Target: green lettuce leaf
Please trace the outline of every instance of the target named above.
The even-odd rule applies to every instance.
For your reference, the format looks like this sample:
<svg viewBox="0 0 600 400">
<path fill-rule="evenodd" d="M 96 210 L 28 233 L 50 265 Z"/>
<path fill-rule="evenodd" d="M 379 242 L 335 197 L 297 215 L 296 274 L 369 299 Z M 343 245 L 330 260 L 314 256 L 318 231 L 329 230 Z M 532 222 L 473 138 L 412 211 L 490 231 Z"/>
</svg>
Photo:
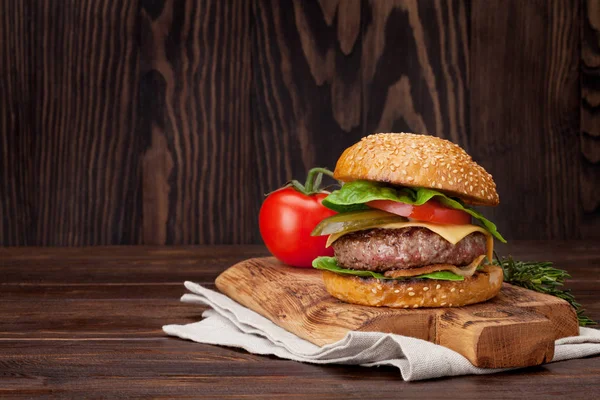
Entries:
<svg viewBox="0 0 600 400">
<path fill-rule="evenodd" d="M 317 257 L 312 263 L 313 267 L 317 269 L 330 271 L 335 273 L 368 277 L 385 280 L 394 280 L 419 279 L 432 279 L 436 280 L 459 281 L 465 280 L 463 276 L 457 275 L 450 271 L 440 271 L 427 274 L 424 274 L 408 278 L 395 278 L 387 277 L 383 274 L 371 271 L 346 269 L 339 266 L 335 257 Z"/>
<path fill-rule="evenodd" d="M 487 219 L 480 213 L 468 207 L 464 206 L 461 202 L 435 190 L 424 188 L 393 188 L 380 183 L 361 180 L 357 180 L 343 185 L 341 189 L 334 191 L 323 200 L 323 205 L 339 213 L 366 209 L 368 208 L 365 203 L 376 200 L 388 200 L 400 202 L 413 205 L 422 205 L 434 197 L 442 204 L 448 207 L 464 211 L 479 221 L 486 230 L 501 242 L 506 243 L 506 241 L 498 231 L 496 225 Z"/>
</svg>

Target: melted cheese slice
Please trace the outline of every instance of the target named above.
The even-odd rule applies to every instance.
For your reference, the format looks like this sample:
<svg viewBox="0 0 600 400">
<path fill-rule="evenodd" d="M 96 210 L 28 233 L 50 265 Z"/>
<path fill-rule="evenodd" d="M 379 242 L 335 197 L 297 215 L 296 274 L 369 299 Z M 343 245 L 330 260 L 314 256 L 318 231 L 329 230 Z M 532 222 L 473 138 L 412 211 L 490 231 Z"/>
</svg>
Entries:
<svg viewBox="0 0 600 400">
<path fill-rule="evenodd" d="M 367 229 L 398 229 L 412 227 L 420 227 L 425 228 L 437 234 L 449 242 L 454 245 L 470 234 L 476 232 L 480 232 L 486 235 L 486 254 L 490 262 L 493 258 L 493 238 L 490 233 L 480 226 L 468 224 L 460 225 L 445 225 L 414 221 L 410 221 L 408 222 L 399 222 L 375 226 Z M 328 247 L 342 236 L 356 231 L 347 231 L 333 234 L 329 236 L 326 247 Z"/>
</svg>

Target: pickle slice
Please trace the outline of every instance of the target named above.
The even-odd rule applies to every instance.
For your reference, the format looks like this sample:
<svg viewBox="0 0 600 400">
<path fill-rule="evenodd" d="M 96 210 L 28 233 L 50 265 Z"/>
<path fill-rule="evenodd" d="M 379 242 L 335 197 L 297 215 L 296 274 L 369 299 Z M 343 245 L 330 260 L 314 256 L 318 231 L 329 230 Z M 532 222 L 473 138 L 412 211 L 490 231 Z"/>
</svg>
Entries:
<svg viewBox="0 0 600 400">
<path fill-rule="evenodd" d="M 405 217 L 379 210 L 363 210 L 337 214 L 331 217 L 325 219 L 319 223 L 311 233 L 312 236 L 330 235 L 335 233 L 355 231 L 372 228 L 379 225 L 397 222 L 404 222 L 409 221 Z"/>
</svg>

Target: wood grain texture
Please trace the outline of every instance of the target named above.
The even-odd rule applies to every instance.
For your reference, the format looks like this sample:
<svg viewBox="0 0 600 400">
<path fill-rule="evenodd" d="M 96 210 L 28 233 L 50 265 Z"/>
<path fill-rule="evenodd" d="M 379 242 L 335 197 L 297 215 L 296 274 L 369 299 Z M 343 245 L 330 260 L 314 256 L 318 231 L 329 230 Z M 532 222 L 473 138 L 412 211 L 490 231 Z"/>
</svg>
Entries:
<svg viewBox="0 0 600 400">
<path fill-rule="evenodd" d="M 216 276 L 224 265 L 232 265 L 244 259 L 269 255 L 265 248 L 253 246 L 237 247 L 233 253 L 230 246 L 217 246 L 194 248 L 150 247 L 145 246 L 97 247 L 67 248 L 30 248 L 30 252 L 23 252 L 21 248 L 0 248 L 0 260 L 1 264 L 0 285 L 17 285 L 23 280 L 24 274 L 34 282 L 41 282 L 50 286 L 63 285 L 76 287 L 89 281 L 91 270 L 98 272 L 94 284 L 101 285 L 108 285 L 115 282 L 131 285 L 156 284 L 180 284 L 186 280 L 197 281 L 207 274 Z M 171 263 L 173 266 L 168 277 L 164 277 L 164 268 Z M 131 274 L 129 268 L 137 268 L 140 274 Z"/>
<path fill-rule="evenodd" d="M 580 191 L 582 212 L 583 216 L 580 228 L 582 237 L 596 238 L 600 240 L 600 0 L 583 0 L 582 4 L 581 45 L 581 132 L 580 140 L 581 160 Z"/>
<path fill-rule="evenodd" d="M 518 393 L 530 399 L 577 398 L 583 393 L 596 393 L 599 370 L 597 358 L 574 360 L 538 367 L 483 376 L 472 376 L 407 383 L 401 380 L 396 369 L 389 367 L 367 368 L 355 366 L 330 365 L 324 366 L 292 362 L 275 358 L 252 355 L 239 350 L 165 338 L 158 338 L 150 340 L 97 340 L 72 341 L 54 340 L 0 341 L 0 362 L 5 368 L 5 372 L 0 378 L 0 395 L 5 398 L 58 397 L 91 397 L 110 398 L 125 397 L 237 399 L 241 398 L 288 399 L 326 398 L 330 399 L 397 398 L 399 393 L 406 399 L 439 398 L 485 399 L 504 399 Z"/>
<path fill-rule="evenodd" d="M 597 392 L 600 367 L 597 357 L 573 360 L 484 376 L 468 376 L 408 383 L 401 380 L 397 369 L 389 367 L 370 368 L 340 365 L 313 365 L 251 354 L 231 348 L 205 345 L 161 336 L 159 329 L 163 323 L 186 323 L 199 317 L 201 307 L 177 303 L 184 290 L 180 277 L 176 287 L 173 273 L 180 270 L 192 273 L 191 263 L 200 260 L 212 267 L 203 269 L 198 263 L 193 280 L 211 283 L 225 268 L 242 259 L 267 253 L 263 246 L 207 247 L 132 247 L 57 248 L 0 248 L 0 271 L 21 271 L 20 277 L 13 272 L 8 280 L 0 273 L 0 332 L 0 398 L 62 397 L 67 398 L 165 397 L 248 398 L 397 398 L 400 392 L 403 398 L 503 399 L 518 394 L 526 399 L 577 398 Z M 600 254 L 595 242 L 535 242 L 514 242 L 503 250 L 525 259 L 536 259 L 545 254 L 572 273 L 574 295 L 587 307 L 592 318 L 600 319 L 600 274 Z M 154 269 L 149 277 L 141 273 L 140 260 Z M 154 283 L 131 286 L 138 279 Z M 24 304 L 16 314 L 10 305 Z M 62 284 L 65 291 L 54 290 Z"/>
<path fill-rule="evenodd" d="M 168 299 L 128 299 L 124 298 L 100 299 L 79 299 L 75 296 L 68 300 L 36 299 L 28 301 L 22 297 L 15 301 L 3 301 L 0 307 L 0 339 L 20 337 L 35 338 L 71 338 L 75 335 L 80 338 L 122 338 L 143 336 L 148 337 L 163 337 L 162 325 L 175 314 L 180 323 L 190 323 L 200 320 L 203 309 L 186 307 L 178 301 L 178 295 Z M 149 290 L 147 295 L 153 292 Z M 93 316 L 90 310 L 94 310 Z"/>
<path fill-rule="evenodd" d="M 257 198 L 252 196 L 253 181 L 257 180 L 251 148 L 250 93 L 251 78 L 250 51 L 250 3 L 244 0 L 228 1 L 141 1 L 141 50 L 140 107 L 145 117 L 140 123 L 139 132 L 146 140 L 142 161 L 144 217 L 142 242 L 151 244 L 230 243 L 245 243 L 257 240 L 255 221 Z"/>
<path fill-rule="evenodd" d="M 256 216 L 264 195 L 292 178 L 303 179 L 308 168 L 318 165 L 333 168 L 341 151 L 372 131 L 418 131 L 438 135 L 462 145 L 496 178 L 502 205 L 487 212 L 508 239 L 600 238 L 598 75 L 599 0 L 475 0 L 251 0 L 186 0 L 64 1 L 4 0 L 0 4 L 0 245 L 51 245 L 260 243 Z"/>
<path fill-rule="evenodd" d="M 582 222 L 580 195 L 577 185 L 580 173 L 578 160 L 580 156 L 579 131 L 579 81 L 577 72 L 579 67 L 579 26 L 580 10 L 578 3 L 567 0 L 527 1 L 510 0 L 491 3 L 477 1 L 472 4 L 470 67 L 471 125 L 470 146 L 473 156 L 494 176 L 500 195 L 501 207 L 487 211 L 506 236 L 514 239 L 575 238 L 580 236 L 579 226 Z"/>
<path fill-rule="evenodd" d="M 437 134 L 465 145 L 468 126 L 467 66 L 468 48 L 468 14 L 464 2 L 402 1 L 299 1 L 285 2 L 256 0 L 254 10 L 255 33 L 253 46 L 254 78 L 253 94 L 256 100 L 254 112 L 254 132 L 257 137 L 257 156 L 265 193 L 293 177 L 303 177 L 306 170 L 315 165 L 334 167 L 339 154 L 362 136 L 375 131 L 412 131 Z"/>
<path fill-rule="evenodd" d="M 469 2 L 463 1 L 404 0 L 384 1 L 370 0 L 364 10 L 364 50 L 362 55 L 363 93 L 365 104 L 366 124 L 365 133 L 376 132 L 408 132 L 427 133 L 448 139 L 468 148 L 469 116 L 468 90 L 469 76 L 468 66 L 469 54 Z"/>
<path fill-rule="evenodd" d="M 362 111 L 361 70 L 362 37 L 361 32 L 361 0 L 339 1 L 335 0 L 305 1 L 253 0 L 253 124 L 255 159 L 259 178 L 256 183 L 260 194 L 272 191 L 291 179 L 303 179 L 310 168 L 314 166 L 334 167 L 337 158 L 344 148 L 364 135 Z"/>
<path fill-rule="evenodd" d="M 141 229 L 141 193 L 139 185 L 139 140 L 134 131 L 136 118 L 138 49 L 135 38 L 137 27 L 137 1 L 118 2 L 74 1 L 63 2 L 6 0 L 0 3 L 0 200 L 0 243 L 16 245 L 76 245 L 106 243 L 136 242 Z"/>
</svg>

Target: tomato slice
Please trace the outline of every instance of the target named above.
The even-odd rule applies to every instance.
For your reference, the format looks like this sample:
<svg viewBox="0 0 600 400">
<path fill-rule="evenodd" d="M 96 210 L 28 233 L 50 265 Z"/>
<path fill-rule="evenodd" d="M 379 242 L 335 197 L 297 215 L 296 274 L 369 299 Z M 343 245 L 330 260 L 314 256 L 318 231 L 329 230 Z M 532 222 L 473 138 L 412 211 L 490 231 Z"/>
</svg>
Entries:
<svg viewBox="0 0 600 400">
<path fill-rule="evenodd" d="M 463 211 L 445 207 L 437 201 L 431 200 L 422 205 L 418 206 L 387 200 L 377 200 L 366 203 L 367 206 L 417 220 L 445 224 L 454 224 L 458 225 L 471 223 L 471 216 L 467 213 Z"/>
</svg>

